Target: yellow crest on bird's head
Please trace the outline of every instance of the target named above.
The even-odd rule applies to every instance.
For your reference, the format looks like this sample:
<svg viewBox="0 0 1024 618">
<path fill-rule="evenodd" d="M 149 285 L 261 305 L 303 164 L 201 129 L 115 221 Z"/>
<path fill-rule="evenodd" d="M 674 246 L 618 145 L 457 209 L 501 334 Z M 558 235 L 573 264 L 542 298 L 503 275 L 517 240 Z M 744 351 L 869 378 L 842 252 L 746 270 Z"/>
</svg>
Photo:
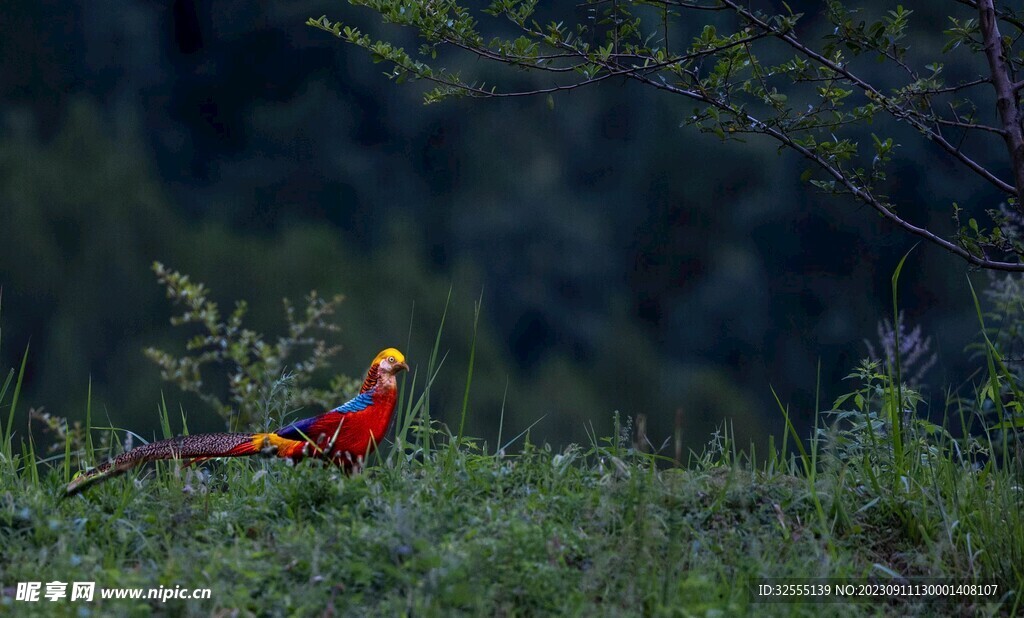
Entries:
<svg viewBox="0 0 1024 618">
<path fill-rule="evenodd" d="M 387 348 L 379 353 L 373 360 L 362 385 L 359 393 L 364 393 L 369 391 L 378 385 L 378 380 L 383 376 L 389 376 L 391 379 L 391 385 L 394 386 L 394 377 L 398 372 L 410 370 L 405 361 L 405 355 L 395 348 Z"/>
<path fill-rule="evenodd" d="M 392 364 L 405 362 L 405 355 L 396 348 L 388 348 L 381 351 L 375 358 L 371 364 L 378 364 L 387 359 L 393 358 Z"/>
</svg>

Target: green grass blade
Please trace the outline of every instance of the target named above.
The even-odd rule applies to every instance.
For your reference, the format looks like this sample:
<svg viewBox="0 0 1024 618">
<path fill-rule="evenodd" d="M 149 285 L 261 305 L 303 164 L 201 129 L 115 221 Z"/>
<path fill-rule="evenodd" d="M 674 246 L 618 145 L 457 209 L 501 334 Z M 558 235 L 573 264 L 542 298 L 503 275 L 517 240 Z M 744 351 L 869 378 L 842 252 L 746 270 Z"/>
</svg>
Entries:
<svg viewBox="0 0 1024 618">
<path fill-rule="evenodd" d="M 772 386 L 769 386 L 778 407 L 783 414 L 785 425 L 783 447 L 784 449 L 786 444 L 785 437 L 785 433 L 791 435 L 799 452 L 804 468 L 806 474 L 813 476 L 810 459 L 806 450 L 790 419 L 788 408 L 782 404 L 780 399 Z"/>
<path fill-rule="evenodd" d="M 4 450 L 9 457 L 13 450 L 12 444 L 13 426 L 15 413 L 20 394 L 26 368 L 30 345 L 26 345 L 26 347 L 15 384 L 6 425 L 4 429 Z"/>
<path fill-rule="evenodd" d="M 173 437 L 173 435 L 169 419 L 169 415 L 163 391 L 161 394 L 161 400 L 158 408 L 158 412 L 161 430 L 163 435 L 163 439 L 169 439 Z"/>
<path fill-rule="evenodd" d="M 507 376 L 506 378 L 506 383 L 504 391 L 500 410 L 498 431 L 495 446 L 500 450 L 501 441 L 504 423 L 505 414 L 509 383 Z"/>
<path fill-rule="evenodd" d="M 505 444 L 501 446 L 500 450 L 504 451 L 513 444 L 526 434 L 534 427 L 546 418 L 546 415 L 539 418 L 532 423 L 524 430 L 518 434 L 510 440 Z"/>
<path fill-rule="evenodd" d="M 425 387 L 424 395 L 420 400 L 424 403 L 420 409 L 422 431 L 420 437 L 421 441 L 420 446 L 424 454 L 430 451 L 430 435 L 429 431 L 431 415 L 430 410 L 430 389 L 433 382 L 432 376 L 436 375 L 435 369 L 440 348 L 440 344 L 450 304 L 454 286 L 450 285 L 440 321 L 437 330 L 433 347 L 428 361 L 427 370 L 428 381 Z"/>
<path fill-rule="evenodd" d="M 983 338 L 985 342 L 986 360 L 989 377 L 989 387 L 992 400 L 997 412 L 1000 423 L 1007 421 L 1007 412 L 1002 401 L 1000 382 L 1000 377 L 1009 386 L 1016 401 L 1024 401 L 1024 395 L 1017 385 L 1016 380 L 1004 362 L 997 348 L 989 337 L 978 297 L 969 276 L 968 283 L 981 328 Z M 1002 453 L 1004 462 L 1008 461 L 1010 456 L 1009 430 L 1002 430 Z M 1014 422 L 1009 428 L 1013 433 L 1017 442 L 1020 443 L 1021 437 L 1017 426 Z"/>
<path fill-rule="evenodd" d="M 71 481 L 71 451 L 72 453 L 71 444 L 71 432 L 66 430 L 65 433 L 65 444 L 63 462 L 63 481 L 65 485 Z"/>
<path fill-rule="evenodd" d="M 457 443 L 461 444 L 463 437 L 469 404 L 469 400 L 475 361 L 475 354 L 477 341 L 479 320 L 482 303 L 482 293 L 475 306 L 473 328 L 473 332 L 470 349 L 470 354 L 464 391 L 463 396 L 460 421 L 457 439 Z"/>
<path fill-rule="evenodd" d="M 904 401 L 902 386 L 901 345 L 899 334 L 900 326 L 898 304 L 898 282 L 903 268 L 908 257 L 917 245 L 915 244 L 900 260 L 891 278 L 891 287 L 893 318 L 895 379 L 896 398 L 895 402 L 890 402 L 890 426 L 892 430 L 891 436 L 897 467 L 903 472 L 905 471 L 904 448 L 904 421 L 903 417 Z"/>
<path fill-rule="evenodd" d="M 86 452 L 84 455 L 85 460 L 90 467 L 96 464 L 94 445 L 92 434 L 92 380 L 90 375 L 88 386 L 86 407 L 85 430 L 85 444 Z"/>
</svg>

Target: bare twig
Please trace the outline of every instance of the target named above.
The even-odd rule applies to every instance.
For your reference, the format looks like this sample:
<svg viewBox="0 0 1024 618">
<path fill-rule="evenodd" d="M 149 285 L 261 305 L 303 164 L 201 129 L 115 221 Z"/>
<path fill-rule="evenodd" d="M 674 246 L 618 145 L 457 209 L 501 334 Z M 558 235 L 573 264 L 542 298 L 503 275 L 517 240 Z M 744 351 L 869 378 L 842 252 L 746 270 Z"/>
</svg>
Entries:
<svg viewBox="0 0 1024 618">
<path fill-rule="evenodd" d="M 983 77 L 968 82 L 940 88 L 930 89 L 925 89 L 917 92 L 921 94 L 937 95 L 956 92 L 990 82 L 992 80 L 987 77 Z"/>
</svg>

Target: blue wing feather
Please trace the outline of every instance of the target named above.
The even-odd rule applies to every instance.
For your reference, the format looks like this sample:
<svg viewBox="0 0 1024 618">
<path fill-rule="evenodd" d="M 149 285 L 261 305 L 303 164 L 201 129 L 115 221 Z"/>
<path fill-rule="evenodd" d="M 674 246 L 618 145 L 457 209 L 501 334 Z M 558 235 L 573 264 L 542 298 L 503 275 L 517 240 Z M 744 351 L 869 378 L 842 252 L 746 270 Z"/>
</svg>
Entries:
<svg viewBox="0 0 1024 618">
<path fill-rule="evenodd" d="M 344 404 L 334 409 L 333 411 L 344 413 L 361 411 L 373 404 L 373 390 L 367 392 L 361 393 L 351 400 Z"/>
<path fill-rule="evenodd" d="M 280 436 L 289 439 L 300 440 L 311 438 L 311 433 L 317 431 L 313 427 L 316 423 L 327 420 L 324 415 L 299 420 L 284 427 L 275 432 Z M 373 390 L 361 393 L 346 403 L 325 414 L 335 413 L 343 414 L 362 411 L 373 404 Z"/>
<path fill-rule="evenodd" d="M 304 440 L 309 438 L 312 431 L 311 426 L 321 417 L 310 417 L 292 423 L 280 429 L 276 433 L 280 436 L 288 439 L 297 440 Z"/>
</svg>

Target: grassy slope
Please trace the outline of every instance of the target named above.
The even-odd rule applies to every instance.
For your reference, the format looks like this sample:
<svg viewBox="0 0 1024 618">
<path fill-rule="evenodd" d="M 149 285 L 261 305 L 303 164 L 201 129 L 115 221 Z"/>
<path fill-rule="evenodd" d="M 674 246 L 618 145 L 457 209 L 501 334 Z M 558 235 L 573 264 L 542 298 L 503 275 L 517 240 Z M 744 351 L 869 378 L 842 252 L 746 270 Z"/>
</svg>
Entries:
<svg viewBox="0 0 1024 618">
<path fill-rule="evenodd" d="M 63 453 L 41 460 L 31 440 L 16 450 L 11 426 L 25 364 L 0 382 L 0 614 L 149 615 L 153 610 L 174 615 L 650 615 L 1024 615 L 1024 460 L 1019 429 L 993 436 L 967 421 L 985 418 L 987 405 L 1001 411 L 1000 383 L 1012 385 L 1015 402 L 1024 399 L 990 343 L 987 349 L 990 393 L 975 398 L 981 409 L 960 408 L 961 434 L 979 437 L 955 441 L 943 430 L 904 413 L 913 408 L 912 395 L 869 367 L 859 373 L 865 386 L 844 398 L 839 432 L 817 433 L 811 441 L 786 442 L 796 436 L 789 424 L 781 446 L 755 461 L 719 439 L 684 469 L 659 469 L 653 456 L 635 453 L 616 439 L 558 452 L 526 443 L 515 456 L 490 455 L 477 443 L 431 430 L 430 385 L 440 364 L 436 342 L 425 372 L 431 379 L 418 391 L 414 376 L 400 402 L 394 445 L 362 475 L 344 479 L 332 468 L 260 460 L 213 462 L 203 474 L 167 463 L 114 480 L 67 501 L 59 497 L 81 457 L 96 462 L 88 411 L 84 441 L 64 443 Z M 943 604 L 751 604 L 748 587 L 754 577 L 862 577 L 940 577 L 947 583 L 999 583 L 999 598 L 983 603 L 969 599 Z M 213 599 L 201 601 L 14 602 L 12 596 L 17 581 L 95 581 L 99 587 L 209 587 Z M 469 371 L 459 425 L 468 413 Z M 172 434 L 166 407 L 161 420 L 165 436 Z"/>
<path fill-rule="evenodd" d="M 712 615 L 817 615 L 822 606 L 785 604 L 751 606 L 746 587 L 752 576 L 860 576 L 883 567 L 904 575 L 947 576 L 956 581 L 1000 581 L 1003 593 L 1021 585 L 1020 559 L 1024 538 L 1020 490 L 1003 471 L 975 472 L 947 465 L 931 466 L 932 479 L 910 479 L 923 490 L 888 495 L 840 480 L 856 470 L 828 466 L 813 482 L 797 473 L 797 463 L 765 462 L 752 474 L 726 451 L 693 463 L 689 469 L 655 470 L 647 458 L 609 447 L 559 453 L 530 445 L 517 457 L 483 456 L 470 444 L 443 447 L 425 458 L 391 459 L 350 480 L 318 465 L 287 466 L 279 462 L 233 461 L 213 465 L 208 480 L 166 464 L 137 484 L 132 477 L 117 479 L 71 500 L 59 500 L 64 473 L 58 468 L 36 480 L 25 473 L 0 475 L 0 580 L 6 588 L 19 581 L 96 581 L 99 586 L 179 586 L 213 588 L 211 601 L 96 601 L 91 604 L 41 601 L 33 609 L 145 615 L 153 609 L 201 616 L 236 607 L 245 615 L 446 615 L 456 610 L 475 615 L 585 614 Z M 828 606 L 825 610 L 849 615 L 1019 613 L 1014 595 L 1003 595 L 1003 603 L 907 606 L 864 603 Z M 31 606 L 6 597 L 0 607 L 22 613 Z"/>
</svg>

